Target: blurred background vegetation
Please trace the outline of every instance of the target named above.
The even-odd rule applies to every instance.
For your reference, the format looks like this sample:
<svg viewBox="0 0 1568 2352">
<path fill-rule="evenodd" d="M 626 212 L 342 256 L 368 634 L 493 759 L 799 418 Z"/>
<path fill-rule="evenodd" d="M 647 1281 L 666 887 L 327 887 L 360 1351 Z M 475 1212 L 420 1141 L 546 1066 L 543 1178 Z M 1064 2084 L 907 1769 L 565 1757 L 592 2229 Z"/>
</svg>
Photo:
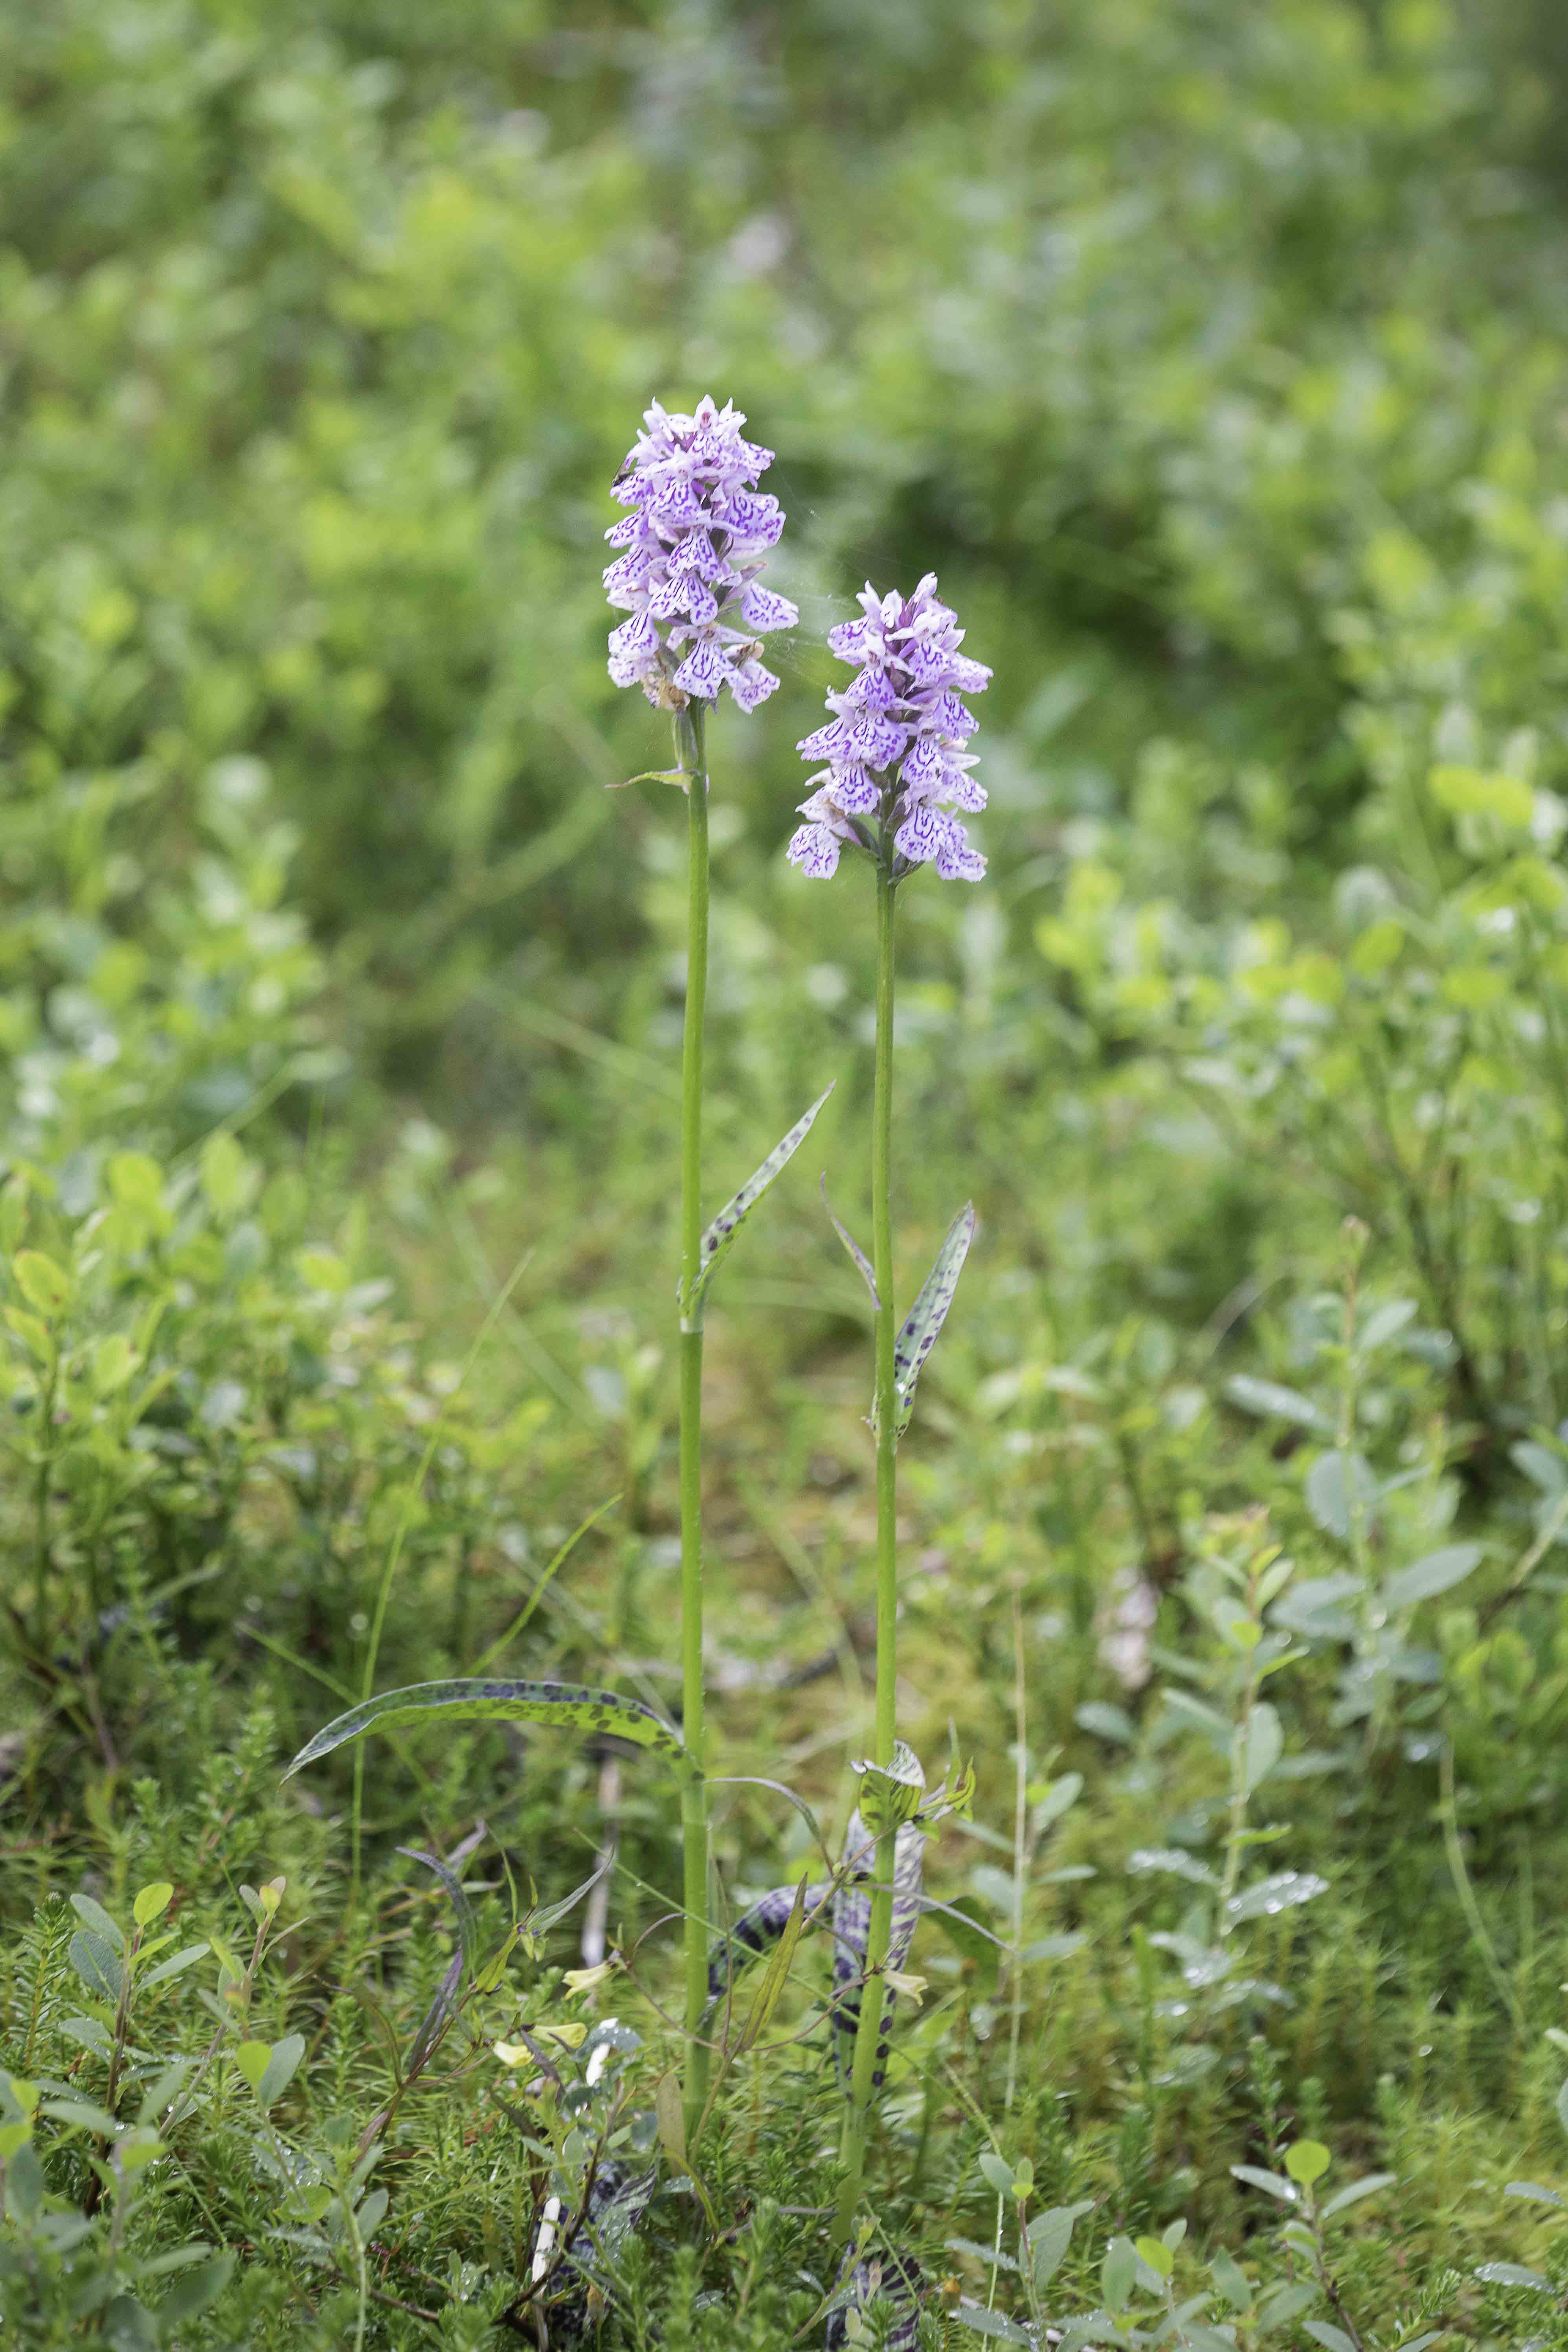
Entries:
<svg viewBox="0 0 1568 2352">
<path fill-rule="evenodd" d="M 805 617 L 780 693 L 715 727 L 714 1189 L 749 1166 L 836 1072 L 822 1130 L 838 1206 L 853 1212 L 868 1073 L 869 900 L 800 881 L 781 857 L 830 664 L 821 650 L 868 575 L 880 588 L 933 569 L 994 673 L 978 746 L 990 873 L 976 889 L 910 886 L 903 919 L 900 1231 L 908 1277 L 972 1192 L 982 1213 L 910 1454 L 911 1732 L 972 1741 L 1000 1804 L 1012 1727 L 1010 1588 L 1037 1634 L 1040 1742 L 1097 1768 L 1133 1737 L 1104 1596 L 1146 1584 L 1169 1634 L 1206 1514 L 1267 1505 L 1305 1565 L 1335 1564 L 1302 1474 L 1339 1408 L 1325 1292 L 1341 1277 L 1342 1222 L 1371 1233 L 1364 1283 L 1392 1310 L 1358 1412 L 1381 1475 L 1451 1471 L 1496 1598 L 1568 1474 L 1568 56 L 1547 0 L 63 0 L 0 13 L 0 1039 L 10 1167 L 5 1239 L 45 1252 L 12 1312 L 14 1685 L 43 1852 L 66 1784 L 100 1789 L 92 1834 L 131 1867 L 115 1823 L 121 1767 L 197 1769 L 261 1691 L 256 1759 L 358 1686 L 389 1544 L 402 1546 L 378 1672 L 473 1663 L 566 1534 L 612 1490 L 623 1511 L 587 1538 L 518 1662 L 655 1676 L 670 1600 L 668 1380 L 683 835 L 674 794 L 604 787 L 663 762 L 661 721 L 608 686 L 600 576 L 608 489 L 647 399 L 733 398 L 790 517 L 774 574 Z M 806 1773 L 848 1740 L 842 1685 L 758 1712 L 763 1665 L 827 1643 L 853 1693 L 867 1531 L 862 1307 L 805 1181 L 783 1188 L 729 1275 L 713 1327 L 721 1638 L 737 1697 L 724 1736 L 763 1754 L 782 1722 Z M 1550 1574 L 1489 1606 L 1448 1608 L 1431 1651 L 1494 1926 L 1521 2000 L 1564 1973 L 1520 1922 L 1515 1872 L 1528 1853 L 1531 1903 L 1560 1917 L 1568 1855 L 1537 1832 L 1568 1792 L 1562 1597 Z M 1424 1962 L 1492 1999 L 1431 1833 L 1432 1752 L 1394 1717 L 1370 1811 L 1318 1823 L 1355 1853 L 1354 1902 L 1399 1899 Z M 495 1741 L 463 1746 L 436 1792 L 388 1768 L 374 1830 L 404 1810 L 499 1801 Z M 528 1262 L 459 1395 L 457 1362 L 522 1253 Z M 631 1801 L 625 1851 L 668 1876 L 668 1835 Z M 1109 1851 L 1148 1783 L 1104 1784 Z M 94 1648 L 107 1611 L 130 1606 L 141 1649 Z M 1378 2045 L 1338 2085 L 1348 2110 L 1373 2097 Z M 742 1871 L 762 1827 L 737 1813 L 721 1852 Z M 517 1816 L 552 1859 L 549 1787 Z M 1499 2047 L 1485 2096 L 1523 2095 Z"/>
</svg>

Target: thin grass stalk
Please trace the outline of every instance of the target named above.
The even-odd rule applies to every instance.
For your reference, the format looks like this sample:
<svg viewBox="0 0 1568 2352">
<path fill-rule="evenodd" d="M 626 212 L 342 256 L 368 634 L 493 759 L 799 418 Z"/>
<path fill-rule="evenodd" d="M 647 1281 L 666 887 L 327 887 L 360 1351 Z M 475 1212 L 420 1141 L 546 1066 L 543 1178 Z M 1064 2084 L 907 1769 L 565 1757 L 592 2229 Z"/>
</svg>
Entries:
<svg viewBox="0 0 1568 2352">
<path fill-rule="evenodd" d="M 890 1196 L 892 1062 L 895 981 L 894 895 L 889 849 L 877 867 L 876 1035 L 872 1136 L 872 1256 L 878 1299 L 875 1319 L 875 1412 L 877 1436 L 876 1719 L 873 1761 L 884 1769 L 892 1763 L 896 1734 L 897 1487 L 898 1402 L 894 1381 L 895 1324 Z M 841 2143 L 841 2177 L 834 2226 L 835 2244 L 848 2241 L 862 2188 L 874 2072 L 884 2007 L 884 1973 L 891 1936 L 896 1830 L 889 1830 L 879 1839 L 849 2098 Z"/>
<path fill-rule="evenodd" d="M 682 1726 L 684 1742 L 700 1769 L 704 1760 L 703 1586 L 701 1485 L 702 1329 L 691 1306 L 701 1263 L 701 1112 L 709 918 L 709 835 L 704 705 L 695 700 L 676 719 L 676 763 L 688 772 L 689 836 L 689 921 L 682 1065 L 679 1337 L 679 1495 L 680 1498 Z M 695 1775 L 682 1785 L 682 1817 L 686 2071 L 684 2103 L 689 2140 L 694 2137 L 706 2104 L 710 2061 L 700 2030 L 707 1999 L 709 1801 L 704 1779 Z"/>
</svg>

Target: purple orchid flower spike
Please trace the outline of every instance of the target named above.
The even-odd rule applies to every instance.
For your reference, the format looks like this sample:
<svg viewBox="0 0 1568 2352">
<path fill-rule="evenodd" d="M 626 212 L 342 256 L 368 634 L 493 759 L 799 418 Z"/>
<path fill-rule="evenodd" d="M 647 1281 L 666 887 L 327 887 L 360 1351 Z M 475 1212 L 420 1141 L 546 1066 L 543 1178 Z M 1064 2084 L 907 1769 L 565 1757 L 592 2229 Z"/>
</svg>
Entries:
<svg viewBox="0 0 1568 2352">
<path fill-rule="evenodd" d="M 906 599 L 894 593 L 879 598 L 868 583 L 859 600 L 863 615 L 829 631 L 828 646 L 838 658 L 858 665 L 858 674 L 844 690 L 826 698 L 832 719 L 799 743 L 803 758 L 828 762 L 808 781 L 816 788 L 800 808 L 806 820 L 788 845 L 787 857 L 811 877 L 831 877 L 845 845 L 888 862 L 895 883 L 919 865 L 931 863 L 943 879 L 979 880 L 986 868 L 955 811 L 972 814 L 984 807 L 987 794 L 969 772 L 977 762 L 964 749 L 978 723 L 960 696 L 985 690 L 993 672 L 959 650 L 964 635 L 951 609 L 938 601 L 933 572 Z"/>
<path fill-rule="evenodd" d="M 776 499 L 755 488 L 773 453 L 742 437 L 744 415 L 705 396 L 691 415 L 668 412 L 655 402 L 616 482 L 612 495 L 633 510 L 605 535 L 622 553 L 603 572 L 608 602 L 631 616 L 609 635 L 609 675 L 617 687 L 639 685 L 655 706 L 678 712 L 694 700 L 712 704 L 726 686 L 742 711 L 754 709 L 779 684 L 761 660 L 764 634 L 795 625 L 799 615 L 793 603 L 759 584 L 767 551 L 781 536 L 784 518 Z"/>
</svg>

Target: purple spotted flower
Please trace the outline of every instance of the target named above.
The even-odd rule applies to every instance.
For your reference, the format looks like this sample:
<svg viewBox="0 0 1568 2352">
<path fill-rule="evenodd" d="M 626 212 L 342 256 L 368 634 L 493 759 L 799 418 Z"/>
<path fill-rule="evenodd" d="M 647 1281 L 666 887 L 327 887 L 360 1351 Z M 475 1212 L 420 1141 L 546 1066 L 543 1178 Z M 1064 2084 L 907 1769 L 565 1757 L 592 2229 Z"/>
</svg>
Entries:
<svg viewBox="0 0 1568 2352">
<path fill-rule="evenodd" d="M 645 414 L 644 427 L 615 483 L 613 495 L 632 511 L 605 534 L 622 552 L 603 572 L 608 602 L 631 615 L 609 635 L 609 675 L 617 686 L 639 685 L 655 706 L 678 711 L 693 700 L 713 702 L 725 686 L 742 710 L 752 710 L 779 683 L 761 661 L 764 632 L 795 626 L 799 615 L 793 603 L 758 584 L 767 552 L 782 533 L 784 517 L 776 498 L 757 492 L 756 482 L 772 462 L 773 452 L 741 437 L 745 416 L 704 396 L 692 415 L 668 412 L 657 402 Z"/>
<path fill-rule="evenodd" d="M 959 650 L 964 633 L 936 594 L 936 575 L 927 574 L 908 600 L 894 593 L 880 599 L 868 583 L 861 596 L 862 617 L 831 629 L 827 645 L 838 658 L 858 665 L 858 673 L 844 690 L 826 698 L 832 719 L 798 745 L 804 758 L 828 763 L 808 780 L 816 788 L 800 807 L 806 821 L 789 841 L 787 857 L 811 877 L 831 877 L 846 845 L 889 860 L 894 881 L 929 862 L 942 878 L 981 879 L 986 866 L 956 812 L 974 813 L 985 806 L 986 793 L 969 772 L 977 762 L 963 748 L 978 723 L 959 697 L 985 690 L 993 672 Z"/>
</svg>

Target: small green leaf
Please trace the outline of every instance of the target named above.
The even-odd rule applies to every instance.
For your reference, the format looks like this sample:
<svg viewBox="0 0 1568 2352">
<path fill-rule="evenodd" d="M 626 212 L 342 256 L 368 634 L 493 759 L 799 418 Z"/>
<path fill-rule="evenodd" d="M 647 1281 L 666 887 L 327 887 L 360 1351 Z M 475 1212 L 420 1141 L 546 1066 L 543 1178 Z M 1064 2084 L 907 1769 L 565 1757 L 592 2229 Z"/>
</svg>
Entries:
<svg viewBox="0 0 1568 2352">
<path fill-rule="evenodd" d="M 879 1296 L 872 1265 L 853 1237 L 833 1211 L 826 1192 L 826 1171 L 819 1178 L 819 1189 L 825 1211 L 844 1247 L 864 1279 L 874 1311 L 879 1308 Z"/>
<path fill-rule="evenodd" d="M 738 2048 L 742 2053 L 753 2047 L 776 2008 L 785 1988 L 794 1956 L 805 1926 L 806 1885 L 804 1879 L 796 1887 L 794 1903 L 741 2034 Z"/>
<path fill-rule="evenodd" d="M 1124 2235 L 1116 2235 L 1110 2240 L 1101 2265 L 1100 2281 L 1102 2296 L 1107 2309 L 1114 2314 L 1124 2308 L 1131 2298 L 1137 2273 L 1137 2253 L 1131 2240 Z"/>
<path fill-rule="evenodd" d="M 1259 1417 L 1283 1419 L 1328 1437 L 1332 1437 L 1332 1423 L 1315 1403 L 1300 1393 L 1279 1383 L 1240 1373 L 1226 1381 L 1225 1391 L 1227 1401 L 1243 1411 Z"/>
<path fill-rule="evenodd" d="M 945 1322 L 975 1227 L 975 1213 L 971 1202 L 954 1218 L 926 1280 L 895 1339 L 894 1374 L 897 1437 L 902 1437 L 911 1419 L 919 1375 Z M 878 1424 L 875 1402 L 871 1418 L 874 1434 Z"/>
<path fill-rule="evenodd" d="M 977 2159 L 978 2168 L 986 2181 L 998 2196 L 1009 2197 L 1013 2194 L 1014 2174 L 1012 2166 L 995 2151 L 987 2149 L 981 2152 Z"/>
<path fill-rule="evenodd" d="M 672 2069 L 660 2078 L 655 2092 L 655 2108 L 658 2137 L 673 2170 L 684 2174 L 689 2172 L 681 2092 L 679 2075 Z"/>
<path fill-rule="evenodd" d="M 975 2334 L 1016 2345 L 1033 2347 L 1035 2339 L 1024 2327 L 1002 2314 L 992 2310 L 967 2298 L 961 2298 L 952 2315 L 958 2323 Z"/>
<path fill-rule="evenodd" d="M 1332 2154 L 1323 2144 L 1306 2138 L 1292 2144 L 1285 2154 L 1285 2168 L 1290 2179 L 1303 2187 L 1310 2187 L 1330 2168 Z"/>
<path fill-rule="evenodd" d="M 1237 2262 L 1227 2252 L 1221 2250 L 1210 2262 L 1210 2273 L 1217 2291 L 1233 2309 L 1244 2311 L 1250 2307 L 1253 2298 L 1252 2285 Z"/>
<path fill-rule="evenodd" d="M 1439 1549 L 1384 1580 L 1383 1598 L 1390 1612 L 1396 1612 L 1450 1590 L 1471 1573 L 1483 1556 L 1479 1544 L 1465 1543 Z"/>
<path fill-rule="evenodd" d="M 157 1919 L 166 1908 L 174 1892 L 172 1883 L 161 1882 L 143 1887 L 135 1896 L 132 1906 L 132 1917 L 138 1927 L 144 1927 Z"/>
<path fill-rule="evenodd" d="M 1091 2200 L 1082 2200 L 1070 2206 L 1047 2208 L 1031 2221 L 1025 2234 L 1029 2250 L 1036 2290 L 1044 2291 L 1068 2252 L 1077 2219 L 1091 2209 Z"/>
<path fill-rule="evenodd" d="M 1368 1463 L 1361 1454 L 1331 1451 L 1321 1455 L 1309 1472 L 1303 1487 L 1308 1507 L 1319 1527 L 1342 1542 L 1349 1539 L 1353 1508 L 1363 1516 L 1376 1497 L 1378 1485 Z"/>
<path fill-rule="evenodd" d="M 45 1253 L 32 1248 L 19 1251 L 12 1260 L 12 1274 L 27 1304 L 45 1318 L 57 1318 L 69 1302 L 73 1286 L 69 1275 Z"/>
<path fill-rule="evenodd" d="M 984 2303 L 971 2303 L 968 2295 L 963 2295 L 952 2315 L 963 2328 L 967 2328 L 975 2336 L 994 2336 L 997 2342 L 1005 2345 L 1032 2345 L 1035 2341 L 1027 2328 L 1020 2328 L 1015 2319 L 1008 2319 L 1000 2312 L 988 2312 Z"/>
<path fill-rule="evenodd" d="M 1357 2352 L 1354 2341 L 1342 2330 L 1330 2323 L 1320 2320 L 1303 2320 L 1302 2325 L 1305 2333 L 1324 2348 L 1324 2352 Z"/>
<path fill-rule="evenodd" d="M 1140 2259 L 1163 2281 L 1169 2281 L 1174 2267 L 1174 2255 L 1161 2240 L 1142 2235 L 1135 2241 L 1135 2251 Z"/>
<path fill-rule="evenodd" d="M 1504 2195 L 1540 2203 L 1559 2209 L 1563 2209 L 1565 2200 L 1557 2191 L 1532 2182 L 1521 2181 L 1511 2181 L 1505 2185 Z"/>
<path fill-rule="evenodd" d="M 286 2036 L 274 2045 L 256 2041 L 242 2042 L 234 2053 L 236 2063 L 263 2108 L 270 2108 L 282 2095 L 298 2068 L 305 2050 L 304 2037 L 297 2033 Z"/>
<path fill-rule="evenodd" d="M 1366 2198 L 1395 2184 L 1397 2175 L 1385 2172 L 1367 2176 L 1348 2184 L 1326 2200 L 1320 2209 L 1321 2218 L 1326 2220 Z"/>
<path fill-rule="evenodd" d="M 1523 2266 L 1507 2262 L 1489 2262 L 1477 2266 L 1475 2275 L 1486 2284 L 1548 2291 L 1552 2284 L 1545 2276 Z"/>
<path fill-rule="evenodd" d="M 258 2089 L 271 2058 L 271 2047 L 267 2042 L 247 2041 L 240 2043 L 234 2052 L 235 2064 L 253 2090 Z"/>
<path fill-rule="evenodd" d="M 1075 1721 L 1081 1728 L 1115 1744 L 1130 1746 L 1135 1738 L 1136 1730 L 1131 1719 L 1123 1708 L 1110 1702 L 1090 1701 L 1075 1709 Z"/>
<path fill-rule="evenodd" d="M 983 1925 L 983 1906 L 975 1897 L 960 1895 L 948 1904 L 932 1905 L 931 1914 L 941 1929 L 974 1970 L 974 1988 L 983 1999 L 994 1994 L 998 1981 L 1001 1947 Z"/>
<path fill-rule="evenodd" d="M 732 1245 L 741 1224 L 798 1149 L 834 1089 L 834 1081 L 785 1135 L 709 1225 L 701 1239 L 698 1271 L 689 1298 L 683 1303 L 682 1329 L 694 1331 L 701 1328 L 704 1301 L 710 1278 Z"/>
<path fill-rule="evenodd" d="M 1250 2186 L 1259 2189 L 1282 2202 L 1293 2206 L 1299 2202 L 1299 2192 L 1295 2184 L 1289 2179 L 1275 2173 L 1247 2165 L 1237 2166 L 1234 2165 L 1229 2168 L 1233 2177 Z"/>
<path fill-rule="evenodd" d="M 58 2098 L 42 2101 L 39 2112 L 44 2116 L 70 2126 L 87 2129 L 102 2137 L 112 2138 L 119 2133 L 121 2126 L 117 2118 L 97 2103 L 74 2098 Z"/>
<path fill-rule="evenodd" d="M 1215 1872 L 1199 1859 L 1181 1848 L 1138 1848 L 1128 1855 L 1125 1868 L 1130 1874 L 1163 1874 L 1177 1876 L 1195 1885 L 1215 1888 L 1220 1884 Z"/>
<path fill-rule="evenodd" d="M 123 1985 L 123 1969 L 120 1955 L 90 1929 L 83 1928 L 72 1936 L 68 1951 L 70 1961 L 89 1993 L 113 2005 L 119 2003 Z"/>
<path fill-rule="evenodd" d="M 1229 1900 L 1225 1907 L 1227 1917 L 1234 1922 L 1267 1916 L 1271 1916 L 1308 1901 L 1327 1891 L 1328 1882 L 1309 1873 L 1282 1872 L 1259 1881 Z"/>
<path fill-rule="evenodd" d="M 123 1952 L 126 1947 L 124 1933 L 110 1914 L 91 1897 L 81 1894 L 73 1894 L 70 1898 L 71 1906 L 86 1927 L 108 1945 L 115 1952 Z"/>
<path fill-rule="evenodd" d="M 897 1741 L 889 1766 L 884 1769 L 864 1759 L 851 1760 L 851 1769 L 859 1777 L 858 1809 L 867 1830 L 876 1836 L 898 1829 L 915 1816 L 926 1788 L 925 1773 L 918 1759 L 904 1742 Z"/>
<path fill-rule="evenodd" d="M 371 1729 L 437 1715 L 451 1719 L 496 1719 L 562 1725 L 584 1734 L 607 1733 L 649 1749 L 688 1776 L 697 1776 L 696 1764 L 674 1730 L 637 1701 L 584 1685 L 522 1681 L 471 1679 L 428 1683 L 385 1693 L 339 1717 L 320 1731 L 292 1760 L 285 1779 Z"/>
<path fill-rule="evenodd" d="M 225 2252 L 205 2262 L 176 2284 L 157 2308 L 156 2317 L 161 2330 L 195 2317 L 221 2294 L 235 2268 L 236 2255 Z"/>
</svg>

